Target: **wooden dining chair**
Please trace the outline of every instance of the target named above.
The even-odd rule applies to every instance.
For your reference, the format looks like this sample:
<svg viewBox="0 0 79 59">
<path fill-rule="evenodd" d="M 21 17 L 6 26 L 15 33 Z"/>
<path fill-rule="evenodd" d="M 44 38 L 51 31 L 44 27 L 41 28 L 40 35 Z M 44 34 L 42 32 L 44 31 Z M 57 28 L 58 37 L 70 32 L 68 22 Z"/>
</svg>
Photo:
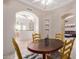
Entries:
<svg viewBox="0 0 79 59">
<path fill-rule="evenodd" d="M 40 40 L 41 37 L 39 33 L 34 33 L 36 32 L 32 33 L 33 41 L 34 42 L 38 40 Z"/>
<path fill-rule="evenodd" d="M 64 41 L 64 34 L 61 33 L 57 33 L 55 36 L 55 38 L 60 40 Z"/>
<path fill-rule="evenodd" d="M 55 53 L 50 54 L 52 55 L 47 56 L 48 59 L 70 59 L 70 55 L 72 50 L 73 44 L 75 39 L 71 40 L 67 39 L 69 40 L 65 40 L 62 53 L 59 52 Z"/>
<path fill-rule="evenodd" d="M 64 34 L 60 33 L 57 33 L 55 36 L 55 38 L 60 40 L 64 42 Z M 58 52 L 62 52 L 63 48 L 62 48 L 58 50 L 60 51 Z"/>
<path fill-rule="evenodd" d="M 62 54 L 61 57 L 61 59 L 70 59 L 70 55 L 73 47 L 74 41 L 75 39 L 71 40 L 65 40 L 65 41 Z"/>
<path fill-rule="evenodd" d="M 19 48 L 17 43 L 16 42 L 14 38 L 13 37 L 12 42 L 14 47 L 16 51 L 18 58 L 19 59 L 23 59 Z"/>
<path fill-rule="evenodd" d="M 16 52 L 18 59 L 31 59 L 29 58 L 34 59 L 39 55 L 32 53 L 31 53 L 27 55 L 24 57 L 22 57 L 22 55 L 18 45 L 15 39 L 16 38 L 12 38 L 12 42 Z M 27 52 L 26 51 L 26 53 L 27 53 Z"/>
</svg>

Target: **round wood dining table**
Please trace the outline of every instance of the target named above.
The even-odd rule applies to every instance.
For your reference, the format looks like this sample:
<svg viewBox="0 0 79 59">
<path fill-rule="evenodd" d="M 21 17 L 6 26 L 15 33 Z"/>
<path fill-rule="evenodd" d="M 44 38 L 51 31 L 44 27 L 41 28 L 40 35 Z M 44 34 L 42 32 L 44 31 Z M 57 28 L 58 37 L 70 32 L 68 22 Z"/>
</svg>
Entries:
<svg viewBox="0 0 79 59">
<path fill-rule="evenodd" d="M 35 42 L 30 42 L 27 48 L 28 48 L 28 50 L 35 53 L 42 54 L 43 55 L 43 59 L 46 59 L 46 54 L 55 52 L 56 51 L 63 47 L 63 42 L 61 40 L 55 39 L 50 39 L 49 38 L 48 43 L 47 45 L 44 39 L 40 39 L 42 40 L 39 40 Z"/>
</svg>

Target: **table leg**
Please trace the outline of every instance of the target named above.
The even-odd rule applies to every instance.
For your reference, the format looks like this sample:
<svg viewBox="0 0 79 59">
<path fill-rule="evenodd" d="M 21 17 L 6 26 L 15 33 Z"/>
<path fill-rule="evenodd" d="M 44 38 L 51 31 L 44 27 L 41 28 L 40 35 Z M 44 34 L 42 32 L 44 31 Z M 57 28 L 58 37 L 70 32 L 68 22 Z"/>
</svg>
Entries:
<svg viewBox="0 0 79 59">
<path fill-rule="evenodd" d="M 43 59 L 46 59 L 46 54 L 43 54 Z"/>
</svg>

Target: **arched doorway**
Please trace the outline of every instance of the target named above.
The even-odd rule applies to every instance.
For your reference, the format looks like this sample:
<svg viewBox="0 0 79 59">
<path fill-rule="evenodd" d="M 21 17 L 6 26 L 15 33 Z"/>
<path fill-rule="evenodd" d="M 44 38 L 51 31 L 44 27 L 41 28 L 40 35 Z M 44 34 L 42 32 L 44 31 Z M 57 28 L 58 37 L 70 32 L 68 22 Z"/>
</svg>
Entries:
<svg viewBox="0 0 79 59">
<path fill-rule="evenodd" d="M 22 39 L 24 40 L 25 38 L 25 41 L 27 37 L 27 39 L 32 38 L 31 35 L 32 37 L 32 32 L 39 32 L 39 20 L 37 16 L 33 13 L 29 11 L 19 11 L 21 12 L 17 12 L 16 15 L 16 19 L 15 32 L 17 35 L 18 36 Z"/>
</svg>

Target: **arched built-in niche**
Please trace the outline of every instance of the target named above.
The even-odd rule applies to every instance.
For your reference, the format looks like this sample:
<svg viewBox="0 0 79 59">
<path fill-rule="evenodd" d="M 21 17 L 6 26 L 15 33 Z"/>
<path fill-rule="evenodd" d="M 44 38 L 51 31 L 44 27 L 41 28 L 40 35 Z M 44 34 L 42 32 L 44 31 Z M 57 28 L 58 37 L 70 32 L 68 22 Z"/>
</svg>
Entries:
<svg viewBox="0 0 79 59">
<path fill-rule="evenodd" d="M 65 13 L 62 17 L 62 33 L 63 33 L 65 37 L 73 37 L 73 34 L 75 38 L 76 26 L 76 22 L 75 24 L 76 20 L 75 17 L 75 13 L 69 12 L 70 13 Z"/>
<path fill-rule="evenodd" d="M 35 15 L 33 12 L 30 11 L 21 11 L 16 13 L 16 23 L 15 23 L 15 32 L 18 32 L 19 33 L 19 36 L 21 34 L 22 37 L 21 38 L 26 39 L 28 37 L 29 38 L 31 36 L 32 32 L 39 32 L 39 19 L 38 16 Z M 24 37 L 26 37 L 24 38 Z M 22 35 L 23 34 L 23 35 Z M 28 34 L 28 35 L 27 34 Z M 26 36 L 25 36 L 26 35 Z"/>
<path fill-rule="evenodd" d="M 33 31 L 39 32 L 39 19 L 38 18 L 34 13 L 26 11 L 20 11 L 22 12 L 17 12 L 16 15 L 16 25 L 20 25 L 20 26 L 16 26 L 16 30 L 20 30 Z M 23 24 L 25 26 L 22 27 Z M 33 26 L 34 26 L 34 27 L 33 28 Z"/>
</svg>

